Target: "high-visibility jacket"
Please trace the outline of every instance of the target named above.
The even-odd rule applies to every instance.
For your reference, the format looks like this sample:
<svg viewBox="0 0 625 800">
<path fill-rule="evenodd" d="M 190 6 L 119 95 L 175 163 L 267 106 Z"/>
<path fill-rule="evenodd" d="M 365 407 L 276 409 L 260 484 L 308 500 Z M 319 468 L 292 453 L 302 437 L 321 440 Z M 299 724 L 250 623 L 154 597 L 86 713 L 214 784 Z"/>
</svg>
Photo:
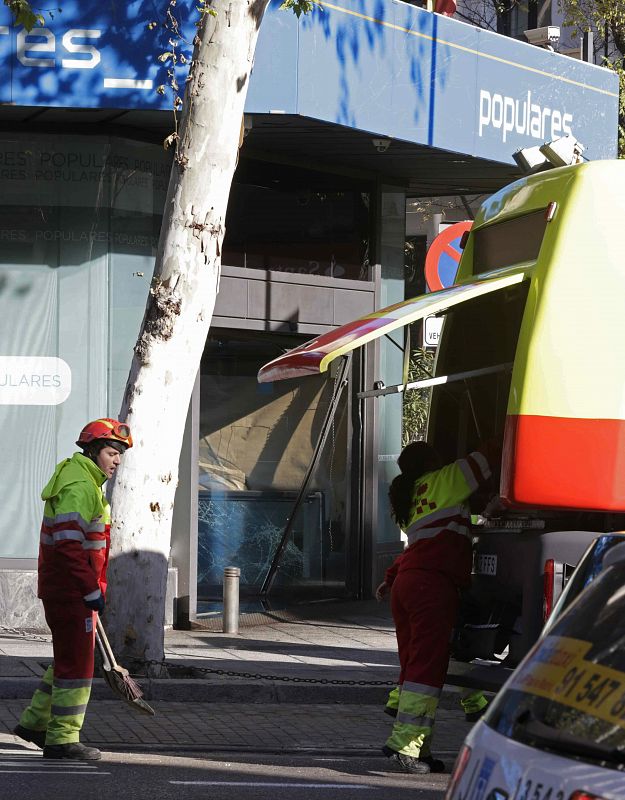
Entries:
<svg viewBox="0 0 625 800">
<path fill-rule="evenodd" d="M 96 599 L 106 591 L 106 571 L 108 562 L 110 541 L 110 508 L 101 488 L 107 476 L 96 464 L 81 453 L 76 454 L 58 464 L 52 477 L 42 492 L 45 504 L 40 536 L 38 575 L 38 596 L 44 600 Z"/>
<path fill-rule="evenodd" d="M 466 502 L 473 492 L 488 480 L 491 474 L 489 464 L 483 452 L 475 451 L 465 458 L 419 477 L 414 483 L 410 519 L 405 531 L 408 540 L 406 549 L 386 572 L 385 581 L 390 586 L 398 572 L 410 569 L 436 570 L 449 576 L 458 587 L 469 586 L 472 563 L 472 554 L 469 506 Z"/>
</svg>

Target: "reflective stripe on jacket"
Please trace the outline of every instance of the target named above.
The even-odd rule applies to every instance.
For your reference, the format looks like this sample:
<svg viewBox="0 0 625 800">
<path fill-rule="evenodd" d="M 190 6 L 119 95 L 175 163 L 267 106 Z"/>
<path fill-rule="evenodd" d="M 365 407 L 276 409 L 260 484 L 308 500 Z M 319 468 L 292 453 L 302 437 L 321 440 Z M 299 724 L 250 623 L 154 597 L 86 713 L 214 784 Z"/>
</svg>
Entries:
<svg viewBox="0 0 625 800">
<path fill-rule="evenodd" d="M 81 453 L 75 453 L 72 457 L 58 464 L 52 477 L 42 492 L 42 498 L 45 502 L 44 512 L 40 535 L 38 578 L 38 596 L 43 599 L 58 600 L 74 598 L 95 599 L 105 591 L 110 538 L 110 508 L 101 488 L 107 476 L 96 464 Z"/>
<path fill-rule="evenodd" d="M 471 546 L 470 511 L 466 501 L 476 489 L 487 481 L 491 474 L 487 458 L 477 450 L 466 457 L 435 471 L 423 475 L 414 484 L 410 521 L 406 529 L 408 546 L 386 573 L 386 583 L 391 585 L 397 572 L 407 569 L 435 569 L 449 575 L 458 586 L 467 586 L 470 581 L 472 554 Z"/>
</svg>

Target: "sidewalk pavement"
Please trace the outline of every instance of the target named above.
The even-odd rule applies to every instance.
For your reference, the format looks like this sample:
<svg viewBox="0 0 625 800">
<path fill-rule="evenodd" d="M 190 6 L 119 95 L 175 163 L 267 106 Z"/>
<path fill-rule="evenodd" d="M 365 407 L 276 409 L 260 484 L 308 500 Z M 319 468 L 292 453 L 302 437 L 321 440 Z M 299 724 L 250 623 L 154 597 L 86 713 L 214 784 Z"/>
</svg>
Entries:
<svg viewBox="0 0 625 800">
<path fill-rule="evenodd" d="M 394 628 L 387 604 L 352 601 L 332 604 L 313 604 L 284 611 L 241 614 L 239 635 L 221 633 L 221 617 L 205 620 L 205 628 L 188 631 L 168 630 L 165 634 L 165 654 L 171 677 L 138 679 L 147 699 L 157 712 L 155 717 L 144 716 L 114 696 L 102 679 L 96 678 L 82 740 L 109 749 L 283 752 L 376 753 L 387 736 L 391 719 L 382 712 L 387 694 L 399 675 Z M 0 628 L 0 732 L 0 743 L 9 733 L 51 659 L 51 637 Z M 436 746 L 450 761 L 470 728 L 460 710 L 457 688 L 445 687 L 437 720 Z"/>
</svg>

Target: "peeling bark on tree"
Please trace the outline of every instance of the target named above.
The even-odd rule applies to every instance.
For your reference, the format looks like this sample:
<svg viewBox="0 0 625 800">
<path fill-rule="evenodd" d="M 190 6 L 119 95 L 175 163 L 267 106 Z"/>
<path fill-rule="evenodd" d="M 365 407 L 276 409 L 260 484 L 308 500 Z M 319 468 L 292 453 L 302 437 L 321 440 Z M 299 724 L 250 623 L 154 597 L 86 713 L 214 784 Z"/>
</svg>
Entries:
<svg viewBox="0 0 625 800">
<path fill-rule="evenodd" d="M 164 654 L 163 637 L 166 585 L 174 496 L 178 478 L 178 463 L 189 401 L 211 321 L 219 281 L 220 259 L 228 197 L 237 158 L 242 118 L 258 31 L 268 0 L 233 0 L 225 4 L 209 4 L 199 27 L 183 107 L 180 130 L 167 196 L 153 279 L 119 418 L 130 423 L 135 446 L 125 454 L 112 488 L 112 544 L 107 597 L 107 628 L 122 659 L 162 660 Z"/>
</svg>

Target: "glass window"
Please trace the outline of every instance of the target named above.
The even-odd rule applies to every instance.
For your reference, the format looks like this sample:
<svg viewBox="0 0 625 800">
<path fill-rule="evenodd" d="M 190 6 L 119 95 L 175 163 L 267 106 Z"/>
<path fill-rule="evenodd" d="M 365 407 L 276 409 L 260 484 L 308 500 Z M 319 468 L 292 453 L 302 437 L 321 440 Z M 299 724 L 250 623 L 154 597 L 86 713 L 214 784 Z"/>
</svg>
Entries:
<svg viewBox="0 0 625 800">
<path fill-rule="evenodd" d="M 3 510 L 4 534 L 0 539 L 0 558 L 36 558 L 42 509 L 40 494 L 56 463 L 74 451 L 76 436 L 85 422 L 98 416 L 117 416 L 146 300 L 169 171 L 169 159 L 159 147 L 101 137 L 33 136 L 26 140 L 7 137 L 0 140 L 3 187 L 0 203 L 0 316 L 3 336 L 0 346 L 0 432 L 5 448 L 15 456 L 0 467 L 0 505 Z M 46 376 L 31 373 L 35 357 L 68 371 L 68 393 L 57 400 L 49 394 L 35 395 Z M 17 399 L 10 385 L 16 381 L 30 382 L 30 394 Z"/>
<path fill-rule="evenodd" d="M 547 224 L 544 208 L 540 210 L 475 230 L 474 237 L 473 274 L 478 274 L 527 262 L 533 262 L 537 260 Z"/>
<path fill-rule="evenodd" d="M 249 336 L 227 331 L 210 335 L 201 364 L 200 393 L 198 598 L 220 597 L 224 566 L 240 567 L 242 591 L 258 589 L 265 578 L 314 451 L 334 383 L 324 376 L 258 385 L 257 369 L 287 348 L 302 342 L 280 336 L 255 333 Z M 346 506 L 349 487 L 346 471 L 346 405 L 343 401 L 300 512 L 274 584 L 276 589 L 288 586 L 290 591 L 314 587 L 334 590 L 345 585 Z"/>
<path fill-rule="evenodd" d="M 403 400 L 400 393 L 377 398 L 376 441 L 377 509 L 374 531 L 376 542 L 383 545 L 400 541 L 399 529 L 391 517 L 388 493 L 390 484 L 398 472 L 396 461 L 402 446 L 402 414 Z M 405 193 L 392 186 L 383 186 L 379 198 L 380 209 L 379 232 L 379 261 L 382 266 L 380 308 L 405 300 L 406 250 L 406 202 Z M 404 329 L 401 328 L 380 339 L 379 350 L 380 355 L 379 370 L 373 380 L 381 380 L 388 386 L 401 383 L 403 379 L 403 361 Z"/>
<path fill-rule="evenodd" d="M 453 308 L 445 315 L 442 338 L 436 354 L 435 375 L 439 376 L 509 364 L 514 361 L 518 339 L 529 287 L 529 280 L 521 284 L 468 301 Z M 505 423 L 511 375 L 511 368 L 481 376 L 433 387 L 428 422 L 428 440 L 446 462 L 465 455 L 483 441 L 493 437 L 501 441 Z"/>
<path fill-rule="evenodd" d="M 222 260 L 225 265 L 352 279 L 366 279 L 368 270 L 369 193 L 333 176 L 322 176 L 309 171 L 260 163 L 251 164 L 243 160 L 236 173 L 229 200 Z"/>
<path fill-rule="evenodd" d="M 136 340 L 144 314 L 147 295 L 153 272 L 161 220 L 158 214 L 149 212 L 149 208 L 142 212 L 113 208 L 110 215 L 110 249 L 108 255 L 109 277 L 109 320 L 111 332 L 109 354 L 109 406 L 115 414 L 119 411 Z"/>
</svg>

